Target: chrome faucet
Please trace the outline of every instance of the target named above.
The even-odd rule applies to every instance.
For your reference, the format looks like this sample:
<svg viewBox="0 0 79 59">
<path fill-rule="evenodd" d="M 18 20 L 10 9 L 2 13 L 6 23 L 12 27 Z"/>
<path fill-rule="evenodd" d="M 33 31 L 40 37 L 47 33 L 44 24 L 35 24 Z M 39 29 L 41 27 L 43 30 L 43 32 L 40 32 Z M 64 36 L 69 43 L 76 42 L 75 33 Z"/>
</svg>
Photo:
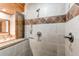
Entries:
<svg viewBox="0 0 79 59">
<path fill-rule="evenodd" d="M 42 34 L 39 30 L 37 33 L 38 41 L 41 41 L 40 38 L 42 35 Z"/>
<path fill-rule="evenodd" d="M 68 36 L 64 36 L 64 38 L 68 38 L 71 43 L 74 41 L 74 35 L 73 37 L 72 32 L 71 34 L 70 32 Z"/>
</svg>

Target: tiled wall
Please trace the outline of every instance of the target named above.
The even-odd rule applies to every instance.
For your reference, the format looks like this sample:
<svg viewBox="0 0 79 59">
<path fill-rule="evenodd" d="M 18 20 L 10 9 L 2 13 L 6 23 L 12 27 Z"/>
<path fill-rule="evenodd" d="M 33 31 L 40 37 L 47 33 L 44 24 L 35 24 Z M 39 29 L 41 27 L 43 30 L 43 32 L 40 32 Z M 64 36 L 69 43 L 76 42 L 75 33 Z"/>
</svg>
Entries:
<svg viewBox="0 0 79 59">
<path fill-rule="evenodd" d="M 71 44 L 67 38 L 66 40 L 65 43 L 66 41 L 65 48 L 66 46 L 65 51 L 66 49 L 66 55 L 79 55 L 79 50 L 78 52 L 79 48 L 79 25 L 78 27 L 79 23 L 79 15 L 75 17 L 66 23 L 66 35 L 69 35 L 67 34 L 71 32 L 73 34 L 74 38 L 74 42 L 72 43 Z"/>
<path fill-rule="evenodd" d="M 65 15 L 52 16 L 48 17 L 50 16 L 47 17 L 43 17 L 31 19 L 26 19 L 25 21 L 25 25 L 34 24 L 43 24 L 56 23 L 64 23 L 69 20 L 70 20 L 74 17 L 78 15 L 79 15 L 79 8 L 78 4 L 74 4 L 70 9 Z"/>
<path fill-rule="evenodd" d="M 56 16 L 60 15 L 64 15 L 65 13 L 65 9 L 66 3 L 29 3 L 27 4 L 26 2 L 25 9 L 25 14 L 24 12 L 25 16 L 25 19 L 31 19 L 38 18 L 38 16 L 37 18 L 38 13 L 35 11 L 40 8 L 39 15 L 39 18 L 45 17 Z"/>
<path fill-rule="evenodd" d="M 31 55 L 31 52 L 29 48 L 30 48 L 29 45 L 29 44 L 28 40 L 24 40 L 26 41 L 23 41 L 14 45 L 4 49 L 0 50 L 0 56 L 27 56 Z"/>
<path fill-rule="evenodd" d="M 78 26 L 79 22 L 78 24 L 79 20 L 78 21 L 79 17 L 78 14 L 79 16 L 79 8 L 78 4 L 76 5 L 75 3 L 65 15 L 58 16 L 44 17 L 42 18 L 41 16 L 40 18 L 28 19 L 25 21 L 25 26 L 26 30 L 25 33 L 25 37 L 33 36 L 32 37 L 35 39 L 29 39 L 30 41 L 31 48 L 34 55 L 79 55 L 79 51 L 78 53 L 79 48 L 78 43 L 79 41 L 78 40 L 79 38 L 78 33 L 79 35 L 78 30 L 79 32 Z M 75 37 L 74 43 L 70 43 L 67 38 L 66 40 L 64 37 L 64 35 L 65 35 L 69 33 L 69 32 L 73 32 L 72 33 Z M 36 33 L 39 31 L 41 31 L 43 36 L 42 35 L 41 40 L 40 42 L 38 41 Z M 30 35 L 30 32 L 31 28 L 29 24 L 32 23 L 33 25 L 33 29 L 32 27 L 33 31 L 33 33 L 34 34 Z"/>
<path fill-rule="evenodd" d="M 60 23 L 56 24 L 41 24 L 33 25 L 33 29 L 31 30 L 33 30 L 32 35 L 30 33 L 30 25 L 24 27 L 28 29 L 27 30 L 26 29 L 25 34 L 27 38 L 31 36 L 33 37 L 35 39 L 29 39 L 30 41 L 30 46 L 33 53 L 33 55 L 37 55 L 37 56 L 41 55 L 42 57 L 43 55 L 47 56 L 45 55 L 49 56 L 47 55 L 51 56 L 52 54 L 52 56 L 56 55 L 54 56 L 59 55 L 65 55 L 65 48 L 64 43 L 65 45 L 64 36 L 64 32 L 65 28 L 64 27 L 64 23 Z M 37 33 L 39 30 L 42 34 L 42 36 L 40 38 L 41 41 L 38 40 Z"/>
<path fill-rule="evenodd" d="M 79 56 L 79 25 L 78 27 L 79 23 L 79 6 L 75 4 L 76 5 L 73 5 L 69 12 L 70 13 L 69 16 L 67 14 L 68 18 L 67 17 L 68 21 L 66 23 L 65 29 L 66 27 L 65 31 L 65 35 L 69 35 L 67 34 L 71 32 L 73 34 L 74 38 L 74 42 L 72 43 L 71 44 L 67 38 L 65 41 L 65 55 L 66 55 L 70 56 L 68 55 L 73 56 L 71 55 L 75 56 Z"/>
<path fill-rule="evenodd" d="M 27 10 L 25 17 L 26 15 L 25 26 L 25 36 L 26 38 L 31 37 L 35 38 L 33 39 L 30 38 L 29 41 L 31 49 L 33 53 L 33 55 L 37 55 L 37 56 L 41 55 L 42 56 L 44 55 L 47 56 L 45 55 L 49 56 L 47 55 L 52 56 L 50 55 L 54 56 L 61 55 L 65 55 L 65 48 L 64 43 L 65 45 L 64 35 L 65 31 L 64 22 L 66 22 L 66 17 L 67 16 L 63 15 L 65 10 L 65 4 L 57 3 L 53 4 L 55 3 L 51 4 L 42 4 L 38 3 L 40 4 L 32 4 L 31 6 L 31 4 L 26 8 L 26 12 Z M 41 10 L 40 9 L 41 13 L 40 11 L 40 17 L 38 18 L 36 17 L 37 13 L 34 11 L 37 9 L 40 8 Z M 39 30 L 42 34 L 42 35 L 41 39 L 40 37 L 41 41 L 38 40 L 37 33 Z M 33 24 L 32 29 L 32 36 L 30 33 L 31 29 L 31 25 L 29 24 Z M 50 8 L 50 12 L 49 10 Z"/>
</svg>

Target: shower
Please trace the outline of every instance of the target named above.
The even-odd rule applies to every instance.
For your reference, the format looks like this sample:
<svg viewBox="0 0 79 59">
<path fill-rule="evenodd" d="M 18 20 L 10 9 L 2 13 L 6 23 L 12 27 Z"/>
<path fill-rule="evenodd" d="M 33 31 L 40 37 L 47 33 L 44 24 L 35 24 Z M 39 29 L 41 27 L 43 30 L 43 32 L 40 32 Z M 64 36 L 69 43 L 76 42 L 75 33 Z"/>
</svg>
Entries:
<svg viewBox="0 0 79 59">
<path fill-rule="evenodd" d="M 36 10 L 37 14 L 38 12 L 37 17 L 39 17 L 39 14 L 40 8 Z"/>
</svg>

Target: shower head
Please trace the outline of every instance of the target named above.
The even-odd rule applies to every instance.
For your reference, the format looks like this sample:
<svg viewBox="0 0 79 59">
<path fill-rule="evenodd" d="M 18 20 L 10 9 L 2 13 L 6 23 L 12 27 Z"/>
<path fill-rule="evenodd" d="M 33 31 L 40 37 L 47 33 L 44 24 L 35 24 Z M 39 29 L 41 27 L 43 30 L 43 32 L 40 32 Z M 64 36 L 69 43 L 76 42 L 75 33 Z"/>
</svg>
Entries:
<svg viewBox="0 0 79 59">
<path fill-rule="evenodd" d="M 36 10 L 37 14 L 38 12 L 37 17 L 39 17 L 39 14 L 40 8 Z"/>
<path fill-rule="evenodd" d="M 38 12 L 39 12 L 40 8 L 35 11 Z"/>
</svg>

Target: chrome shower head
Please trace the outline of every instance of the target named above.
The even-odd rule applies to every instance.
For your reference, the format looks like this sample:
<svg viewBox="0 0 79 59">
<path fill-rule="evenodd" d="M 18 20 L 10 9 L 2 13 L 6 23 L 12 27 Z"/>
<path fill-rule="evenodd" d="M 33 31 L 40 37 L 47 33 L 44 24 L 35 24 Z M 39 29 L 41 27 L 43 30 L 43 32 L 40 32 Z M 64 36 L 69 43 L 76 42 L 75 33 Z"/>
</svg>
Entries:
<svg viewBox="0 0 79 59">
<path fill-rule="evenodd" d="M 40 8 L 35 11 L 37 12 L 41 11 L 40 10 Z"/>
</svg>

